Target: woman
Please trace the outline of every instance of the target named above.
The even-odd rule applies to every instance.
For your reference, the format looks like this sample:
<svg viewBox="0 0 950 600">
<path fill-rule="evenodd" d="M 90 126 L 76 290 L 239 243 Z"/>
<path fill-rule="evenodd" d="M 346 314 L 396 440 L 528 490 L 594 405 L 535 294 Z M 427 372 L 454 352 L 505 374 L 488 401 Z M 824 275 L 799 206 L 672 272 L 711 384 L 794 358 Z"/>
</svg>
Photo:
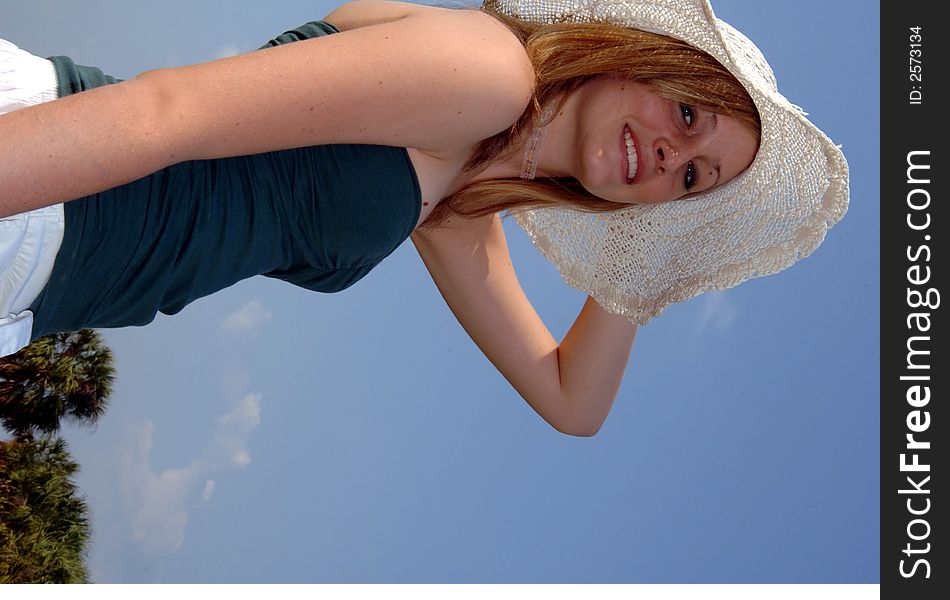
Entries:
<svg viewBox="0 0 950 600">
<path fill-rule="evenodd" d="M 362 277 L 409 235 L 451 309 L 479 347 L 533 408 L 559 432 L 592 436 L 604 421 L 620 383 L 637 327 L 671 303 L 781 269 L 813 250 L 847 207 L 847 167 L 839 151 L 775 90 L 769 69 L 750 42 L 714 18 L 708 5 L 680 0 L 663 3 L 512 3 L 477 13 L 381 2 L 347 4 L 310 26 L 262 52 L 187 68 L 159 71 L 3 117 L 0 140 L 31 140 L 31 146 L 6 144 L 0 152 L 0 215 L 19 214 L 69 200 L 61 248 L 53 226 L 34 235 L 54 239 L 55 266 L 45 251 L 24 270 L 47 273 L 38 277 L 10 276 L 2 308 L 10 326 L 34 336 L 63 328 L 141 324 L 247 276 L 266 273 L 321 292 L 343 289 Z M 522 292 L 509 262 L 498 211 L 556 204 L 569 207 L 517 213 L 521 223 L 570 284 L 591 293 L 582 313 L 558 346 Z M 301 204 L 285 194 L 309 196 L 311 186 L 325 186 L 336 203 Z M 61 60 L 56 67 L 60 87 L 69 76 L 70 64 Z M 671 35 L 687 44 L 632 30 L 632 26 Z M 525 22 L 580 21 L 541 29 Z M 233 190 L 252 201 L 235 207 Z M 182 212 L 182 189 L 195 201 Z M 609 18 L 628 27 L 589 23 Z M 21 242 L 12 252 L 18 259 L 26 255 Z M 139 225 L 153 232 L 141 243 Z M 212 242 L 217 261 L 206 260 Z M 228 201 L 208 205 L 207 196 Z"/>
</svg>

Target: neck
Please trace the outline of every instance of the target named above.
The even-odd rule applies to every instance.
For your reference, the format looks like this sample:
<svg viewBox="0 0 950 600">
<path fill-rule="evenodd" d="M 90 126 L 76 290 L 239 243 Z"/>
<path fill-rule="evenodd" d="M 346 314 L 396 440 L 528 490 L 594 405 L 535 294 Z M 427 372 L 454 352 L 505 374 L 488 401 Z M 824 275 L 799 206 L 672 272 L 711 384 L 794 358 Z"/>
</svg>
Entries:
<svg viewBox="0 0 950 600">
<path fill-rule="evenodd" d="M 524 152 L 524 144 L 520 143 L 515 149 L 505 153 L 505 155 L 494 160 L 468 180 L 467 183 L 473 183 L 485 181 L 505 179 L 518 179 L 520 175 L 522 166 L 522 159 Z"/>
<path fill-rule="evenodd" d="M 522 135 L 509 150 L 472 176 L 466 179 L 466 184 L 499 179 L 528 179 L 552 177 L 570 177 L 571 170 L 565 165 L 560 164 L 563 158 L 558 150 L 571 140 L 571 133 L 565 130 L 565 124 L 558 114 L 541 131 L 536 127 Z M 532 159 L 535 163 L 534 176 L 529 178 L 523 177 L 527 162 Z M 551 107 L 542 116 L 544 121 L 549 119 Z"/>
</svg>

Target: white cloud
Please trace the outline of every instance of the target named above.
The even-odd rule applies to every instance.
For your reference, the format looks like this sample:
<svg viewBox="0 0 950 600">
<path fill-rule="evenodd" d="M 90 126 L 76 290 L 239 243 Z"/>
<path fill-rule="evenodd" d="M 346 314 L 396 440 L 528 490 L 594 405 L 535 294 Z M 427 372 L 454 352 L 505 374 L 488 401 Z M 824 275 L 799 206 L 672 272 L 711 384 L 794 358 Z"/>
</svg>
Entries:
<svg viewBox="0 0 950 600">
<path fill-rule="evenodd" d="M 247 448 L 249 433 L 260 424 L 261 416 L 261 395 L 257 393 L 250 393 L 245 396 L 232 411 L 218 419 L 219 426 L 216 438 L 216 447 L 223 453 L 225 462 L 236 468 L 245 468 L 251 461 L 251 455 Z"/>
<path fill-rule="evenodd" d="M 237 432 L 246 433 L 260 424 L 261 418 L 261 407 L 260 405 L 262 397 L 260 393 L 249 393 L 237 404 L 233 410 L 218 418 L 219 422 L 224 429 L 233 430 Z"/>
<path fill-rule="evenodd" d="M 720 334 L 726 331 L 731 327 L 738 315 L 738 310 L 736 306 L 729 298 L 726 291 L 713 291 L 703 294 L 695 330 L 697 337 L 710 333 Z"/>
<path fill-rule="evenodd" d="M 191 512 L 211 499 L 216 487 L 212 474 L 245 467 L 252 461 L 247 446 L 250 433 L 261 421 L 261 394 L 247 394 L 231 411 L 217 419 L 211 445 L 203 457 L 192 460 L 185 466 L 157 471 L 152 465 L 153 441 L 156 435 L 155 427 L 148 422 L 135 428 L 129 447 L 123 454 L 120 489 L 123 509 L 129 522 L 131 539 L 149 554 L 164 554 L 176 552 L 184 542 L 186 528 Z"/>
<path fill-rule="evenodd" d="M 131 522 L 131 536 L 145 551 L 153 553 L 173 552 L 179 549 L 184 539 L 184 532 L 188 519 L 188 509 L 193 501 L 195 484 L 203 467 L 197 462 L 183 468 L 169 469 L 156 473 L 150 465 L 151 452 L 155 430 L 151 423 L 145 423 L 136 433 L 135 448 L 127 454 L 122 475 L 123 479 L 122 492 L 124 508 Z"/>
<path fill-rule="evenodd" d="M 215 480 L 207 480 L 201 495 L 201 503 L 203 504 L 209 501 L 212 495 L 215 488 Z"/>
<path fill-rule="evenodd" d="M 241 308 L 227 316 L 221 323 L 221 328 L 229 332 L 241 333 L 242 332 L 253 332 L 259 330 L 265 323 L 271 319 L 273 315 L 264 308 L 263 304 L 259 301 L 255 300 L 250 302 Z"/>
</svg>

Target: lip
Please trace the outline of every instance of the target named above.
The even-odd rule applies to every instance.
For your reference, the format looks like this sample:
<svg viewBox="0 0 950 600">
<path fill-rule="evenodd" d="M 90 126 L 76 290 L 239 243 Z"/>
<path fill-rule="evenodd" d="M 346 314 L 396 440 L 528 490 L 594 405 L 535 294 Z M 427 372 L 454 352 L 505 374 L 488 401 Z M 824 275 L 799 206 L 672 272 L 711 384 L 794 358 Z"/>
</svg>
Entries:
<svg viewBox="0 0 950 600">
<path fill-rule="evenodd" d="M 629 184 L 637 183 L 642 177 L 643 171 L 643 157 L 638 139 L 635 134 L 629 126 L 625 124 L 621 130 L 621 158 L 622 180 Z M 629 179 L 627 176 L 629 172 L 629 162 L 624 133 L 629 130 L 632 139 L 634 148 L 637 156 L 637 172 L 633 179 Z"/>
</svg>

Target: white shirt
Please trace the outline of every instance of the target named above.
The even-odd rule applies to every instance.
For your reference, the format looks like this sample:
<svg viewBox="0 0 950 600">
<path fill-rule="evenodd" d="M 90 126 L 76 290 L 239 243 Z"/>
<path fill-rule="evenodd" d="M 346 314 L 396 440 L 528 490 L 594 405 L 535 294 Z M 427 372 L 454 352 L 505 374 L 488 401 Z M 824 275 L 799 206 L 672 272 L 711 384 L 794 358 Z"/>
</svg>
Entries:
<svg viewBox="0 0 950 600">
<path fill-rule="evenodd" d="M 0 219 L 0 356 L 10 355 L 30 343 L 34 315 L 27 309 L 44 288 L 51 274 L 56 255 L 61 245 L 64 232 L 64 212 L 62 203 L 29 212 Z M 57 95 L 57 80 L 52 62 L 28 53 L 0 38 L 0 114 L 55 99 Z"/>
</svg>

